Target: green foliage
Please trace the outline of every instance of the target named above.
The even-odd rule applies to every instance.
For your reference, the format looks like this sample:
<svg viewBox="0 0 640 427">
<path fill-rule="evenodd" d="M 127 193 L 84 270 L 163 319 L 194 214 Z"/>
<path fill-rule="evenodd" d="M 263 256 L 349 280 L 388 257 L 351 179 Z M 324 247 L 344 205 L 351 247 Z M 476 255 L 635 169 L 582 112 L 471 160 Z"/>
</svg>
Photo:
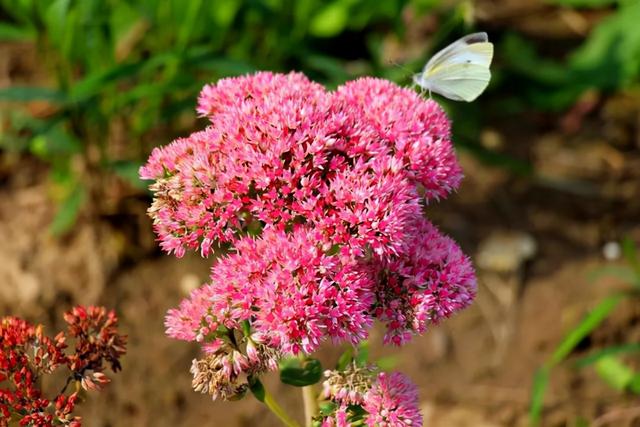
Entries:
<svg viewBox="0 0 640 427">
<path fill-rule="evenodd" d="M 504 38 L 500 46 L 500 52 L 507 65 L 506 70 L 511 74 L 510 83 L 522 80 L 517 86 L 523 90 L 520 94 L 537 109 L 553 111 L 560 111 L 573 104 L 581 94 L 588 90 L 610 91 L 621 90 L 640 83 L 640 28 L 637 24 L 640 20 L 640 1 L 588 0 L 553 0 L 553 3 L 576 7 L 606 7 L 618 2 L 617 10 L 599 22 L 583 43 L 569 55 L 564 63 L 544 58 L 537 53 L 533 45 L 521 37 L 513 33 Z"/>
<path fill-rule="evenodd" d="M 298 69 L 331 88 L 360 74 L 379 74 L 392 66 L 381 62 L 380 34 L 402 33 L 402 11 L 410 5 L 423 14 L 433 10 L 441 1 L 391 0 L 380 2 L 376 0 L 182 0 L 0 0 L 0 14 L 7 19 L 0 26 L 0 41 L 29 41 L 37 44 L 39 64 L 52 78 L 48 87 L 18 85 L 0 90 L 0 100 L 21 103 L 39 102 L 48 105 L 48 115 L 29 121 L 10 114 L 12 130 L 1 139 L 0 148 L 14 150 L 29 149 L 54 166 L 55 173 L 69 176 L 67 194 L 101 195 L 101 188 L 80 188 L 82 182 L 101 183 L 97 179 L 88 180 L 60 158 L 59 142 L 64 139 L 74 144 L 62 144 L 68 157 L 79 156 L 86 164 L 81 169 L 96 174 L 115 174 L 130 183 L 134 182 L 135 168 L 155 144 L 168 142 L 175 136 L 167 132 L 195 119 L 194 107 L 196 96 L 203 85 L 222 77 L 242 74 L 259 69 L 282 71 Z M 63 219 L 53 228 L 60 234 L 73 225 L 70 205 L 80 210 L 86 197 L 75 197 L 69 205 L 61 206 Z M 350 50 L 359 51 L 360 67 L 348 67 Z M 126 149 L 113 153 L 112 140 L 126 139 Z"/>
<path fill-rule="evenodd" d="M 307 386 L 319 382 L 322 377 L 323 371 L 322 366 L 319 360 L 307 357 L 301 358 L 290 357 L 280 360 L 279 365 L 280 379 L 283 383 L 299 387 Z"/>
<path fill-rule="evenodd" d="M 637 300 L 640 280 L 640 269 L 636 269 L 640 263 L 635 244 L 629 239 L 624 239 L 623 250 L 628 266 L 613 271 L 615 277 L 630 278 L 629 283 L 633 286 L 628 292 L 614 294 L 603 299 L 585 316 L 583 320 L 570 331 L 560 343 L 541 368 L 537 370 L 533 380 L 529 416 L 531 425 L 535 426 L 539 425 L 544 404 L 544 397 L 553 369 L 565 361 L 580 343 L 605 321 L 624 299 L 630 299 Z M 617 390 L 640 394 L 640 372 L 636 372 L 620 359 L 621 355 L 640 351 L 640 343 L 628 343 L 598 350 L 589 355 L 578 360 L 574 365 L 580 368 L 584 368 L 593 365 L 597 373 L 604 381 Z M 591 277 L 599 278 L 613 270 L 606 269 Z M 620 275 L 621 270 L 626 273 Z"/>
</svg>

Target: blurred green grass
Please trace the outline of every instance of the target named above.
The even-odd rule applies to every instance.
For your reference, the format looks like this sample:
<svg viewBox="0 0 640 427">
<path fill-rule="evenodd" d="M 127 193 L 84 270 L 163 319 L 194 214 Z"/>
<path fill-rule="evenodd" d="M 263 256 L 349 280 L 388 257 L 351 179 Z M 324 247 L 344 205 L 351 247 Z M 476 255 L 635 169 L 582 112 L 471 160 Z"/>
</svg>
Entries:
<svg viewBox="0 0 640 427">
<path fill-rule="evenodd" d="M 51 181 L 56 183 L 59 214 L 52 224 L 52 232 L 62 233 L 69 229 L 87 201 L 101 201 L 103 179 L 87 179 L 87 173 L 93 177 L 117 176 L 139 189 L 145 188 L 135 172 L 153 146 L 166 143 L 195 124 L 194 101 L 202 85 L 220 78 L 260 70 L 286 71 L 299 70 L 330 88 L 363 74 L 383 77 L 407 85 L 412 71 L 418 72 L 431 52 L 466 32 L 477 29 L 488 30 L 496 48 L 492 85 L 479 102 L 469 105 L 442 101 L 454 120 L 455 142 L 485 162 L 519 174 L 532 175 L 530 164 L 487 149 L 476 142 L 487 115 L 509 118 L 528 111 L 560 112 L 569 108 L 587 91 L 615 92 L 639 85 L 640 67 L 640 2 L 633 0 L 547 0 L 547 4 L 565 8 L 599 8 L 609 12 L 593 31 L 561 59 L 541 55 L 538 43 L 506 26 L 479 28 L 473 24 L 474 1 L 411 0 L 0 0 L 0 43 L 33 43 L 38 53 L 36 67 L 50 77 L 45 81 L 17 81 L 9 87 L 0 88 L 0 100 L 18 104 L 45 103 L 47 115 L 30 114 L 24 109 L 9 108 L 1 112 L 10 126 L 1 133 L 0 149 L 33 154 L 51 166 Z M 420 36 L 425 47 L 403 53 L 403 44 L 412 36 L 408 23 L 430 22 Z M 403 66 L 392 63 L 384 43 L 396 39 Z"/>
</svg>

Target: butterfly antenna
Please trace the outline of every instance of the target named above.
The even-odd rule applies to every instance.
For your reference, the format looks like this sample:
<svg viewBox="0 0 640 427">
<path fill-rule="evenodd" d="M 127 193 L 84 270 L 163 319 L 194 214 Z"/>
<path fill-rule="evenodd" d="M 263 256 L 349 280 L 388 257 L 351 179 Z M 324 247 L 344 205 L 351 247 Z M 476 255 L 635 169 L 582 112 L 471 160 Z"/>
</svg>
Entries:
<svg viewBox="0 0 640 427">
<path fill-rule="evenodd" d="M 397 67 L 403 70 L 408 71 L 406 72 L 410 75 L 414 75 L 414 71 L 409 69 L 401 64 L 395 61 L 391 60 L 389 60 L 389 64 Z"/>
</svg>

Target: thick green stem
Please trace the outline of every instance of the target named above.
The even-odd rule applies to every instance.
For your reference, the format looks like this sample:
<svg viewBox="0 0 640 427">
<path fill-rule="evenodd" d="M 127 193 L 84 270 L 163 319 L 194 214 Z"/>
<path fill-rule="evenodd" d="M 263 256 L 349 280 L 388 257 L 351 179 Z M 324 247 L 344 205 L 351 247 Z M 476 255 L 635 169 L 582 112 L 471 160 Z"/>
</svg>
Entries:
<svg viewBox="0 0 640 427">
<path fill-rule="evenodd" d="M 310 385 L 302 387 L 303 400 L 304 404 L 305 420 L 305 427 L 312 427 L 312 417 L 318 412 L 318 408 L 316 396 L 315 391 L 313 385 Z"/>
<path fill-rule="evenodd" d="M 289 416 L 279 404 L 275 400 L 271 394 L 265 389 L 264 399 L 263 401 L 266 406 L 283 422 L 285 426 L 290 427 L 300 427 L 298 423 L 294 420 L 289 417 Z"/>
</svg>

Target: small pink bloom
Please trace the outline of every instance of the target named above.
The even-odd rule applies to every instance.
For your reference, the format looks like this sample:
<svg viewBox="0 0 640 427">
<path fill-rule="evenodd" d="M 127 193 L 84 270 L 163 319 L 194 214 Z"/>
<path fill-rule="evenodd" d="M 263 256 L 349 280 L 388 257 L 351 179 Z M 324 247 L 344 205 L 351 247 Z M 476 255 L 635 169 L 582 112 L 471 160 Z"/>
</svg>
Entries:
<svg viewBox="0 0 640 427">
<path fill-rule="evenodd" d="M 363 407 L 368 413 L 366 420 L 367 425 L 371 427 L 399 427 L 406 426 L 417 427 L 422 426 L 422 418 L 419 408 L 418 392 L 416 386 L 404 375 L 398 372 L 390 373 L 383 372 L 379 374 L 376 382 L 365 396 L 364 400 Z"/>
</svg>

